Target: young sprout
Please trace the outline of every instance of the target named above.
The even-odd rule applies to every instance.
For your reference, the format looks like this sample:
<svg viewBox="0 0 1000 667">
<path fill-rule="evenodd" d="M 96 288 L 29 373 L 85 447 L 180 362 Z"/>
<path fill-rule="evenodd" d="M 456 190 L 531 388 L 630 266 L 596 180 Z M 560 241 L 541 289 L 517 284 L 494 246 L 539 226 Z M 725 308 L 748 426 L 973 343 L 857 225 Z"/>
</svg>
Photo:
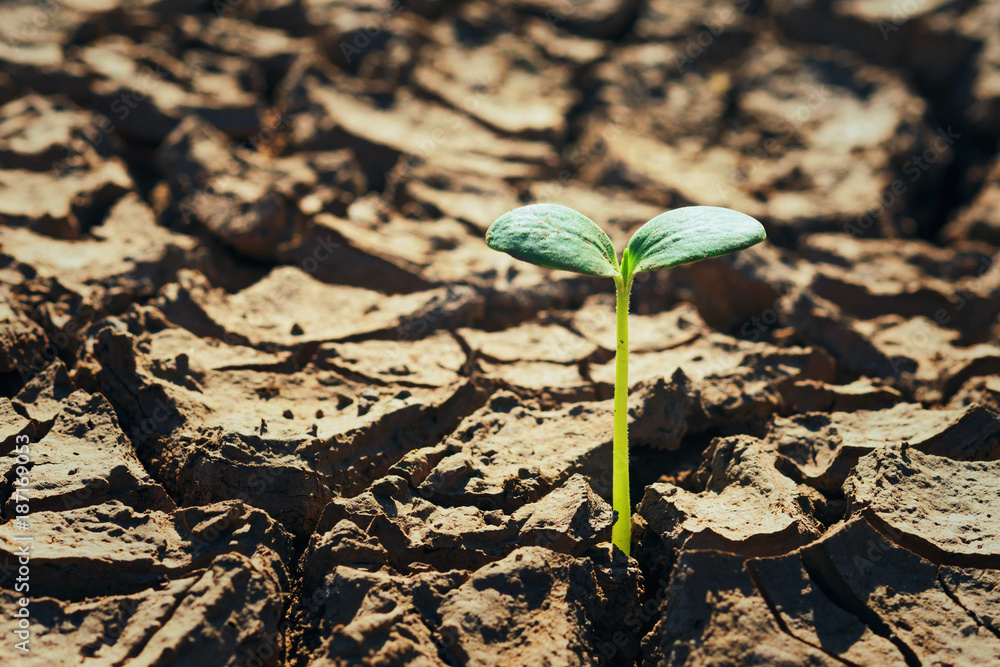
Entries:
<svg viewBox="0 0 1000 667">
<path fill-rule="evenodd" d="M 616 287 L 616 329 L 617 333 L 613 428 L 613 481 L 612 504 L 617 516 L 612 533 L 612 542 L 628 556 L 631 542 L 631 515 L 627 426 L 628 377 L 628 322 L 629 296 L 633 279 L 638 272 L 668 268 L 745 249 L 764 240 L 766 235 L 763 226 L 752 217 L 726 208 L 703 206 L 685 207 L 661 214 L 648 221 L 632 236 L 619 263 L 611 241 L 605 232 L 590 219 L 570 208 L 552 204 L 535 204 L 514 209 L 493 222 L 486 233 L 487 246 L 539 266 L 613 279 Z"/>
</svg>

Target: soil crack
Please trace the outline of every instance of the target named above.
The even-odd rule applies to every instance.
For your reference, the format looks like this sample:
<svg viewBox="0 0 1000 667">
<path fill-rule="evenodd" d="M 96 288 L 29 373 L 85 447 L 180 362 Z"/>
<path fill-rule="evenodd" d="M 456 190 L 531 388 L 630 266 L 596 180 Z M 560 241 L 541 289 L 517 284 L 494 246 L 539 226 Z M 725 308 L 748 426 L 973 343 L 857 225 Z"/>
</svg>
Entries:
<svg viewBox="0 0 1000 667">
<path fill-rule="evenodd" d="M 942 574 L 942 568 L 938 567 L 936 575 L 937 581 L 947 596 L 957 605 L 964 610 L 975 623 L 1000 639 L 1000 629 L 985 621 L 976 613 L 963 603 L 958 596 L 956 591 L 951 589 L 946 583 Z"/>
<path fill-rule="evenodd" d="M 780 612 L 769 594 L 759 574 L 754 567 L 752 560 L 747 560 L 744 564 L 752 583 L 765 602 L 781 631 L 790 637 L 817 650 L 821 651 L 833 659 L 849 667 L 864 667 L 856 663 L 843 658 L 827 650 L 821 645 L 816 645 L 801 638 L 792 632 L 781 616 Z"/>
<path fill-rule="evenodd" d="M 852 593 L 830 560 L 828 555 L 821 551 L 809 550 L 802 553 L 802 564 L 808 575 L 819 591 L 835 604 L 855 616 L 874 633 L 892 643 L 900 652 L 908 667 L 921 667 L 921 663 L 915 652 L 895 634 L 885 621 Z"/>
</svg>

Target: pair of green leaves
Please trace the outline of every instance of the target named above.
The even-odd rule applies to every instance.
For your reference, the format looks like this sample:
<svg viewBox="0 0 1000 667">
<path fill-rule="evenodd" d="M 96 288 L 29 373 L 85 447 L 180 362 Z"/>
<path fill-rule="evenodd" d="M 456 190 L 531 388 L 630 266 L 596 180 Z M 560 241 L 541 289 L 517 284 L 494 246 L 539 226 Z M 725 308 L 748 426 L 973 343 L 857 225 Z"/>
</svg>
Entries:
<svg viewBox="0 0 1000 667">
<path fill-rule="evenodd" d="M 632 237 L 619 265 L 611 240 L 596 223 L 573 209 L 556 204 L 535 204 L 511 210 L 493 222 L 487 231 L 486 242 L 491 248 L 543 267 L 565 270 L 593 276 L 629 279 L 634 273 L 672 267 L 744 249 L 764 240 L 765 232 L 761 224 L 750 216 L 730 209 L 707 206 L 695 206 L 676 209 L 657 216 L 647 222 Z"/>
</svg>

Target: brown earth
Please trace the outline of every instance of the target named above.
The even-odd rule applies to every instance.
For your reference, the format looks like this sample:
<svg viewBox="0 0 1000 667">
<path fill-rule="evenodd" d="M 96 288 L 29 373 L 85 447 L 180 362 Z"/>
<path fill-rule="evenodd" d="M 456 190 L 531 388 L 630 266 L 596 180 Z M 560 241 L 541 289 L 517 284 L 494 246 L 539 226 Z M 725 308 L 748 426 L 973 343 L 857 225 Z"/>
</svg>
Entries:
<svg viewBox="0 0 1000 667">
<path fill-rule="evenodd" d="M 0 663 L 32 665 L 906 665 L 1000 665 L 1000 118 L 1000 5 L 988 0 L 885 2 L 834 0 L 486 0 L 394 2 L 371 0 L 17 0 L 0 7 Z M 692 204 L 728 205 L 760 218 L 770 241 L 743 253 L 638 278 L 633 294 L 630 416 L 634 537 L 631 559 L 611 549 L 611 399 L 614 383 L 614 305 L 609 282 L 536 268 L 485 247 L 489 222 L 513 207 L 538 200 L 571 205 L 600 223 L 620 249 L 637 226 L 665 209 Z M 14 646 L 23 597 L 29 602 L 30 654 Z M 32 537 L 28 575 L 17 569 L 24 536 Z M 28 440 L 30 462 L 19 470 L 16 446 Z"/>
</svg>

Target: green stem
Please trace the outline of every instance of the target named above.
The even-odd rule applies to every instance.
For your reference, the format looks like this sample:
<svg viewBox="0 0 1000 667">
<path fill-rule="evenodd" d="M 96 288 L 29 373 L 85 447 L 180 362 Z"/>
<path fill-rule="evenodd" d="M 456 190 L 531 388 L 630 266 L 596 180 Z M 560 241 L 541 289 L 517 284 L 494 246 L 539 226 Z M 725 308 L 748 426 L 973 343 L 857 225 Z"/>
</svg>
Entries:
<svg viewBox="0 0 1000 667">
<path fill-rule="evenodd" d="M 613 482 L 612 505 L 617 514 L 617 520 L 613 526 L 612 543 L 629 556 L 630 551 L 631 533 L 631 510 L 629 486 L 628 425 L 628 356 L 629 350 L 628 329 L 629 296 L 633 276 L 628 275 L 622 278 L 615 278 L 617 299 L 616 304 L 616 365 L 614 401 L 613 452 Z"/>
</svg>

